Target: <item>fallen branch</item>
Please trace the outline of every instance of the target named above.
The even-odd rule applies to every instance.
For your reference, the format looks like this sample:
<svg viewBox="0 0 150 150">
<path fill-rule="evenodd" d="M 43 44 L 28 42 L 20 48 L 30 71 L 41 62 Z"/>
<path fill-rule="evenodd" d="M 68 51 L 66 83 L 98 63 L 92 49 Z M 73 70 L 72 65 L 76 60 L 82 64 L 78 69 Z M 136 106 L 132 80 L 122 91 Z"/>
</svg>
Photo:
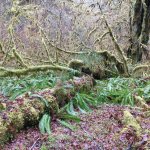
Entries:
<svg viewBox="0 0 150 150">
<path fill-rule="evenodd" d="M 53 70 L 63 71 L 72 72 L 75 74 L 80 74 L 80 72 L 71 68 L 66 67 L 57 65 L 52 66 L 54 65 L 40 65 L 38 66 L 29 66 L 28 68 L 18 69 L 9 69 L 2 67 L 0 67 L 0 77 L 14 76 L 18 76 L 25 75 L 32 72 L 44 71 Z"/>
<path fill-rule="evenodd" d="M 47 65 L 31 66 L 27 66 L 21 58 L 20 56 L 19 59 L 23 66 L 27 68 L 16 69 L 12 69 L 1 67 L 0 68 L 0 77 L 14 76 L 18 76 L 25 75 L 29 73 L 41 71 L 55 70 L 58 71 L 56 70 L 62 71 L 73 72 L 75 74 L 79 75 L 81 71 L 75 70 L 75 68 L 69 66 L 69 67 L 62 66 L 58 65 Z M 114 62 L 117 68 L 119 73 L 122 74 L 124 73 L 123 67 L 123 63 L 119 61 L 116 57 L 117 56 L 115 56 L 111 54 L 107 51 L 97 51 L 93 52 L 89 52 L 92 53 L 97 53 L 95 54 L 100 55 L 107 61 Z M 84 52 L 88 54 L 90 53 L 88 52 Z M 111 71 L 112 70 L 108 71 L 111 72 Z M 79 53 L 82 54 L 84 53 Z"/>
<path fill-rule="evenodd" d="M 150 65 L 140 65 L 136 67 L 135 67 L 132 72 L 133 75 L 137 72 L 141 70 L 143 72 L 149 71 L 150 69 Z"/>
</svg>

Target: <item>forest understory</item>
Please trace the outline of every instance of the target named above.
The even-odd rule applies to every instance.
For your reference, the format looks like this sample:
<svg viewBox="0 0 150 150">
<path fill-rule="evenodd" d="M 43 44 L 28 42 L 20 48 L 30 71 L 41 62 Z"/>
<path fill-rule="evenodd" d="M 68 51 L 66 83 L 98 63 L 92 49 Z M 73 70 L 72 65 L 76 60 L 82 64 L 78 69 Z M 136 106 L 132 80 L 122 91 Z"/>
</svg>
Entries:
<svg viewBox="0 0 150 150">
<path fill-rule="evenodd" d="M 8 149 L 15 150 L 33 150 L 70 149 L 70 150 L 74 149 L 109 150 L 113 149 L 115 150 L 126 149 L 145 150 L 150 148 L 150 104 L 149 100 L 150 86 L 150 82 L 149 78 L 134 79 L 132 78 L 119 78 L 119 77 L 100 81 L 96 80 L 96 85 L 88 93 L 84 91 L 77 92 L 68 104 L 65 105 L 64 111 L 71 116 L 59 120 L 59 116 L 51 115 L 50 128 L 50 133 L 42 133 L 37 125 L 33 125 L 27 126 L 19 133 L 13 129 L 15 126 L 8 129 L 12 134 L 8 143 L 4 145 L 1 149 L 8 150 Z M 1 89 L 2 93 L 0 98 L 1 102 L 1 109 L 5 110 L 9 110 L 13 112 L 13 108 L 19 103 L 22 105 L 21 99 L 25 93 L 29 93 L 36 90 L 38 94 L 43 89 L 56 86 L 60 80 L 65 83 L 68 77 L 60 77 L 49 75 L 51 74 L 45 75 L 41 75 L 26 77 L 18 80 L 17 78 L 9 78 L 6 80 L 1 80 Z M 12 99 L 16 98 L 17 102 L 8 99 Z M 4 117 L 7 121 L 7 112 Z M 11 84 L 15 85 L 12 88 Z M 78 102 L 82 100 L 82 103 Z M 15 120 L 19 123 L 19 120 Z"/>
<path fill-rule="evenodd" d="M 150 150 L 150 44 L 149 40 L 150 28 L 150 0 L 103 0 L 99 1 L 95 0 L 27 0 L 1 0 L 0 5 L 0 150 Z"/>
</svg>

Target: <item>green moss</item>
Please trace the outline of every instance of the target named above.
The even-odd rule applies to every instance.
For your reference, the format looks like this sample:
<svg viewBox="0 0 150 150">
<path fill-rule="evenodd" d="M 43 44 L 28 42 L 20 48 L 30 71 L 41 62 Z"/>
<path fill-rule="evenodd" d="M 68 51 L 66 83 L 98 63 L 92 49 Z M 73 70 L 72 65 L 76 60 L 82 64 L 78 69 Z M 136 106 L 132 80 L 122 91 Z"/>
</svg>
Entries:
<svg viewBox="0 0 150 150">
<path fill-rule="evenodd" d="M 129 111 L 125 110 L 124 113 L 123 122 L 126 126 L 126 128 L 130 127 L 130 126 L 134 128 L 138 137 L 139 135 L 140 137 L 142 129 L 138 122 L 137 121 L 132 115 Z"/>
<path fill-rule="evenodd" d="M 18 109 L 14 110 L 16 111 L 13 110 L 13 112 L 9 112 L 8 117 L 10 121 L 10 124 L 11 128 L 14 128 L 15 132 L 18 132 L 18 130 L 22 129 L 24 125 L 24 116 L 22 112 Z"/>
<path fill-rule="evenodd" d="M 7 135 L 7 129 L 8 131 L 6 124 L 4 124 L 4 118 L 3 120 L 0 116 L 0 145 L 3 145 L 7 140 L 8 142 L 9 137 Z"/>
<path fill-rule="evenodd" d="M 49 94 L 45 94 L 44 97 L 48 102 L 49 104 L 50 112 L 53 114 L 57 114 L 59 110 L 59 106 L 57 101 L 55 97 Z"/>
<path fill-rule="evenodd" d="M 32 123 L 32 125 L 35 124 L 36 124 L 40 117 L 39 112 L 39 110 L 35 109 L 30 103 L 26 101 L 24 105 L 21 109 L 23 113 L 24 115 L 25 113 L 24 117 L 25 121 L 25 124 L 27 124 L 31 125 Z"/>
<path fill-rule="evenodd" d="M 68 67 L 76 70 L 80 70 L 81 68 L 84 64 L 84 62 L 82 60 L 74 59 L 72 60 L 68 63 Z"/>
<path fill-rule="evenodd" d="M 6 109 L 6 104 L 5 103 L 1 103 L 0 101 L 0 113 L 1 111 Z"/>
</svg>

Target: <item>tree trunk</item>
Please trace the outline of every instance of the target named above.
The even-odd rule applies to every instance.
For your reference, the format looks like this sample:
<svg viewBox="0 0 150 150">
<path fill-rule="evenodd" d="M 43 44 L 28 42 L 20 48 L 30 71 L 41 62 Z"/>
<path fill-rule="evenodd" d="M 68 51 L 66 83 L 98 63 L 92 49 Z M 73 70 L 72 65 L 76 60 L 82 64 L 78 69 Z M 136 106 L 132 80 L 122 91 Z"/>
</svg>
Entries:
<svg viewBox="0 0 150 150">
<path fill-rule="evenodd" d="M 128 57 L 131 57 L 134 63 L 140 62 L 142 59 L 143 54 L 145 54 L 148 59 L 148 57 L 149 53 L 147 47 L 146 49 L 146 44 L 147 46 L 149 40 L 150 26 L 150 1 L 148 0 L 136 0 L 134 4 L 133 13 L 132 19 L 130 24 L 131 26 L 130 30 L 131 34 L 131 46 L 129 48 L 128 53 Z"/>
<path fill-rule="evenodd" d="M 41 117 L 46 111 L 47 109 L 51 116 L 57 116 L 59 109 L 69 102 L 70 99 L 75 96 L 75 93 L 81 91 L 85 90 L 83 91 L 89 92 L 93 86 L 94 85 L 94 81 L 92 77 L 88 76 L 84 76 L 80 78 L 76 77 L 72 80 L 66 81 L 68 82 L 63 83 L 60 81 L 55 87 L 51 89 L 47 89 L 37 93 L 31 96 L 27 96 L 27 95 L 23 96 L 18 99 L 13 101 L 2 102 L 1 101 L 0 106 L 3 106 L 4 106 L 5 110 L 2 110 L 2 107 L 0 107 L 1 108 L 0 113 L 0 145 L 2 145 L 9 140 L 15 136 L 15 134 L 25 127 L 38 124 L 39 121 Z M 49 107 L 46 106 L 48 105 Z"/>
</svg>

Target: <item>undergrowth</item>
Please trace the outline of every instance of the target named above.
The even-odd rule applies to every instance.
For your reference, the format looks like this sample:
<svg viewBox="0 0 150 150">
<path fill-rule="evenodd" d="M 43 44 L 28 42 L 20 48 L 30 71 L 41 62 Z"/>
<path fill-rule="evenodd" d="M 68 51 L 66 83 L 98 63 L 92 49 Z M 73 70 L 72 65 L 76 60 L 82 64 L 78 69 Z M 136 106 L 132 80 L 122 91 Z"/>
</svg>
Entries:
<svg viewBox="0 0 150 150">
<path fill-rule="evenodd" d="M 38 91 L 47 88 L 52 88 L 55 84 L 57 80 L 57 77 L 50 73 L 46 74 L 42 74 L 32 75 L 20 78 L 15 77 L 1 78 L 0 79 L 0 91 L 4 96 L 9 97 L 9 100 L 13 100 L 19 96 L 25 93 L 30 92 Z"/>
<path fill-rule="evenodd" d="M 59 77 L 57 76 L 52 72 L 49 72 L 45 73 L 41 73 L 33 74 L 28 76 L 20 77 L 22 78 L 14 77 L 0 78 L 0 94 L 1 94 L 9 98 L 9 100 L 14 100 L 19 96 L 28 92 L 32 92 L 37 91 L 48 88 L 50 88 L 54 87 L 58 79 L 59 80 L 64 81 L 69 79 L 73 77 L 74 74 L 68 73 L 63 74 L 59 74 Z"/>
<path fill-rule="evenodd" d="M 138 95 L 142 97 L 146 100 L 148 101 L 150 97 L 150 83 L 148 80 L 147 82 L 140 79 L 126 78 L 121 78 L 117 77 L 119 78 L 111 78 L 107 80 L 103 81 L 97 81 L 96 91 L 97 95 L 96 98 L 97 96 L 98 101 L 102 103 L 104 102 L 111 103 L 115 103 L 123 105 L 129 105 L 133 106 L 134 105 L 134 101 L 133 97 L 134 95 Z"/>
<path fill-rule="evenodd" d="M 92 111 L 91 107 L 95 107 L 103 103 L 112 103 L 124 105 L 129 105 L 134 106 L 134 100 L 133 96 L 138 95 L 142 97 L 147 101 L 149 101 L 150 99 L 150 81 L 144 81 L 139 79 L 127 78 L 121 78 L 117 77 L 119 78 L 111 78 L 107 80 L 99 81 L 97 81 L 97 84 L 94 89 L 92 89 L 89 93 L 81 92 L 77 92 L 75 96 L 62 108 L 57 112 L 59 113 L 55 115 L 57 122 L 66 127 L 72 129 L 70 130 L 75 130 L 75 127 L 71 125 L 68 121 L 71 120 L 79 122 L 80 118 L 78 117 L 80 113 L 85 113 L 90 112 Z M 32 76 L 28 76 L 23 78 L 10 78 L 0 79 L 0 90 L 2 95 L 9 97 L 10 100 L 14 100 L 19 96 L 27 92 L 31 92 L 42 90 L 40 89 L 50 88 L 54 87 L 58 79 L 65 80 L 69 78 L 69 76 L 61 77 L 57 77 L 50 73 L 46 74 L 40 74 Z M 39 125 L 40 130 L 42 133 L 46 133 L 50 134 L 51 132 L 50 126 L 51 120 L 52 119 L 50 115 L 51 114 L 45 113 L 41 119 Z"/>
</svg>

